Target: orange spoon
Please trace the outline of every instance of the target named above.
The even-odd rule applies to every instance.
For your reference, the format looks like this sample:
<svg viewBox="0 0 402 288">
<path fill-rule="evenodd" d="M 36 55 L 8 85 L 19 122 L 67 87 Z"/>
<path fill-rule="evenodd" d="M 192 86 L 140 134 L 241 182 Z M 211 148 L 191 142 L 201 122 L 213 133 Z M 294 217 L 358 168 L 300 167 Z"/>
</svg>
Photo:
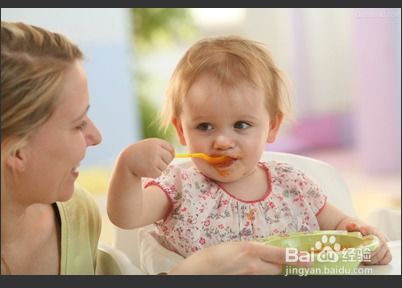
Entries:
<svg viewBox="0 0 402 288">
<path fill-rule="evenodd" d="M 230 158 L 231 157 L 223 156 L 210 156 L 206 154 L 202 153 L 179 153 L 174 155 L 177 158 L 188 158 L 190 157 L 201 158 L 212 164 L 218 164 L 224 162 Z"/>
</svg>

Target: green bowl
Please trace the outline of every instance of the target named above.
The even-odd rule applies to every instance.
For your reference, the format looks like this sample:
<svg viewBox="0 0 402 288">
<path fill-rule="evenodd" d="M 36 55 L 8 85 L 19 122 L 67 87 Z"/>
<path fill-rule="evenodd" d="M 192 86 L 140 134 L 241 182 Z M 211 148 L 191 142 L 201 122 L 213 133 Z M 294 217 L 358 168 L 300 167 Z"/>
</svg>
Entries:
<svg viewBox="0 0 402 288">
<path fill-rule="evenodd" d="M 302 276 L 311 275 L 331 275 L 358 274 L 357 268 L 363 260 L 369 261 L 372 252 L 378 248 L 380 243 L 379 238 L 373 235 L 362 236 L 360 232 L 335 231 L 331 230 L 321 230 L 323 231 L 305 232 L 299 232 L 291 233 L 285 236 L 271 236 L 263 239 L 263 243 L 269 245 L 286 248 L 286 254 L 287 262 L 300 261 L 312 262 L 309 267 L 299 267 L 292 265 L 284 265 L 282 274 L 287 275 L 298 275 Z"/>
</svg>

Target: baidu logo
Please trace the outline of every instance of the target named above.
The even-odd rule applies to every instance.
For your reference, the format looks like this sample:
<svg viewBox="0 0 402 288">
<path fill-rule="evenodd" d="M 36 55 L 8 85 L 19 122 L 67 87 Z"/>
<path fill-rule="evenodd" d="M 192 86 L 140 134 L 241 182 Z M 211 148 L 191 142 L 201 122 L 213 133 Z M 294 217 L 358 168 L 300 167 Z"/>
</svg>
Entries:
<svg viewBox="0 0 402 288">
<path fill-rule="evenodd" d="M 310 251 L 300 251 L 296 248 L 286 248 L 286 261 L 289 262 L 315 262 L 313 261 L 322 262 L 330 262 L 334 263 L 340 261 L 346 262 L 361 261 L 369 261 L 371 254 L 369 249 L 364 249 L 348 248 L 344 247 L 342 248 L 341 244 L 337 242 L 336 236 L 332 235 L 328 237 L 327 235 L 323 235 L 320 240 L 315 242 L 313 247 L 311 247 Z"/>
</svg>

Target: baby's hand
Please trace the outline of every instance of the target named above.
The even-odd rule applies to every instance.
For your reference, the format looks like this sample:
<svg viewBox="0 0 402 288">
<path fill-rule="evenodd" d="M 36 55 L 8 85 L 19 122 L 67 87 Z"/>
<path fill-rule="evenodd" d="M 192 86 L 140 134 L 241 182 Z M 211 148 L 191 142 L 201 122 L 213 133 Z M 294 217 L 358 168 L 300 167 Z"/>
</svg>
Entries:
<svg viewBox="0 0 402 288">
<path fill-rule="evenodd" d="M 129 171 L 139 177 L 146 177 L 155 178 L 161 175 L 161 174 L 167 167 L 174 158 L 175 152 L 174 148 L 171 144 L 164 140 L 156 138 L 149 138 L 131 145 L 123 151 L 121 157 L 123 157 Z"/>
<path fill-rule="evenodd" d="M 385 235 L 379 231 L 379 230 L 372 226 L 367 225 L 363 226 L 360 226 L 355 223 L 351 222 L 351 223 L 346 224 L 346 230 L 350 232 L 359 231 L 363 236 L 367 235 L 372 234 L 376 235 L 380 241 L 380 245 L 377 250 L 373 251 L 371 255 L 371 259 L 363 263 L 365 264 L 372 265 L 377 264 L 381 265 L 388 264 L 392 260 L 392 256 L 389 249 L 388 245 L 386 243 Z"/>
</svg>

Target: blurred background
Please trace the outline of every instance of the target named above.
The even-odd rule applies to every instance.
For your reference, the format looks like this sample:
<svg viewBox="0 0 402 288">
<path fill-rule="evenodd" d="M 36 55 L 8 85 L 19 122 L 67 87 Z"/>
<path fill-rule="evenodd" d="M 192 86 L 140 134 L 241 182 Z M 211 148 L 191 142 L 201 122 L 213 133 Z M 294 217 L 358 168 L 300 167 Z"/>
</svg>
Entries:
<svg viewBox="0 0 402 288">
<path fill-rule="evenodd" d="M 311 8 L 307 9 L 196 8 L 135 8 L 131 9 L 91 8 L 1 8 L 1 20 L 25 22 L 63 33 L 80 46 L 86 55 L 85 66 L 88 74 L 91 103 L 90 115 L 103 134 L 103 141 L 98 147 L 89 149 L 86 159 L 81 166 L 79 180 L 97 199 L 103 215 L 102 241 L 111 242 L 113 229 L 105 213 L 105 193 L 115 158 L 121 149 L 133 142 L 149 137 L 161 137 L 169 140 L 181 150 L 171 129 L 165 133 L 160 133 L 154 120 L 162 102 L 167 83 L 176 64 L 192 43 L 205 36 L 230 35 L 241 35 L 265 43 L 289 80 L 293 102 L 293 116 L 285 123 L 276 143 L 266 146 L 267 150 L 295 153 L 312 157 L 325 161 L 336 167 L 348 184 L 358 216 L 365 219 L 375 210 L 381 208 L 401 209 L 401 9 L 325 9 Z"/>
</svg>

